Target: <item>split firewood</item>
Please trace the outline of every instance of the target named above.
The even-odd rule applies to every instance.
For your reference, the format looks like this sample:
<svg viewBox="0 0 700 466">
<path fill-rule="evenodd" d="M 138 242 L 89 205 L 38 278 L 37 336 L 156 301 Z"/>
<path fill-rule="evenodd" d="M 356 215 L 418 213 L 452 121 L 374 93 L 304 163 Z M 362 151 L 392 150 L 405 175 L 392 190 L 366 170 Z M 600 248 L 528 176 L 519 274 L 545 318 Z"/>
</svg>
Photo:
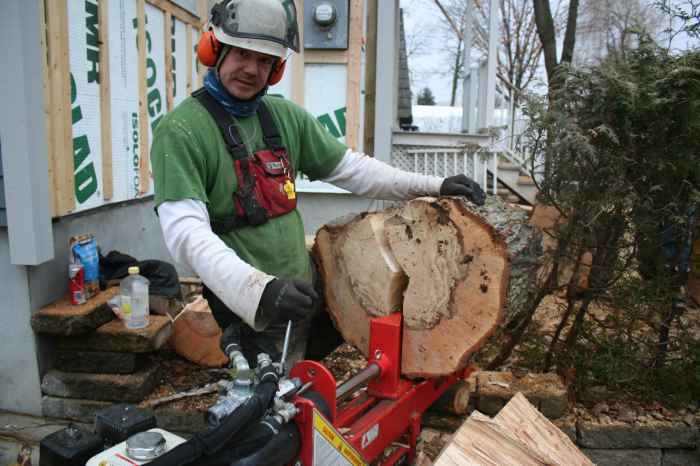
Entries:
<svg viewBox="0 0 700 466">
<path fill-rule="evenodd" d="M 461 464 L 486 465 L 500 464 L 570 466 L 593 466 L 592 462 L 580 451 L 568 437 L 530 404 L 522 393 L 517 393 L 503 409 L 492 419 L 476 411 L 459 428 L 435 462 L 436 466 L 447 466 Z"/>
<path fill-rule="evenodd" d="M 529 444 L 511 436 L 509 432 L 502 429 L 495 421 L 479 412 L 475 411 L 456 432 L 451 440 L 434 463 L 435 466 L 482 465 L 546 466 L 551 464 Z"/>
<path fill-rule="evenodd" d="M 566 466 L 593 466 L 592 462 L 583 454 L 567 435 L 560 430 L 531 404 L 522 393 L 518 392 L 498 414 L 494 419 L 495 423 L 502 429 L 508 432 L 511 437 L 516 438 L 527 444 L 539 454 L 547 459 L 548 464 Z"/>
<path fill-rule="evenodd" d="M 484 207 L 477 207 L 462 198 L 443 197 L 417 199 L 381 212 L 366 213 L 326 225 L 317 232 L 314 250 L 325 285 L 326 301 L 332 318 L 344 338 L 367 356 L 369 341 L 369 323 L 371 318 L 401 311 L 404 321 L 401 372 L 408 377 L 441 376 L 465 368 L 471 355 L 481 347 L 502 322 L 523 306 L 532 290 L 541 252 L 541 231 L 529 224 L 527 212 L 508 207 L 496 198 L 489 199 Z"/>
<path fill-rule="evenodd" d="M 512 465 L 593 466 L 592 462 L 583 454 L 569 438 L 526 400 L 522 393 L 517 393 L 501 411 L 492 419 L 476 411 L 461 426 L 435 462 L 435 466 L 448 466 L 460 464 L 481 465 L 507 464 Z"/>
</svg>

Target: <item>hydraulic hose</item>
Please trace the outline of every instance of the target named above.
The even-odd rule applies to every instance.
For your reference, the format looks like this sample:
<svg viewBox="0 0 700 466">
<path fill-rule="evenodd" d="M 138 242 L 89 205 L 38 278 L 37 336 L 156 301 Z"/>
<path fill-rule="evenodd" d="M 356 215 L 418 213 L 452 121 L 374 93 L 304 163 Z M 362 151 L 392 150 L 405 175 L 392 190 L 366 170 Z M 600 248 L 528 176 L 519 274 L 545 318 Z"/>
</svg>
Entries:
<svg viewBox="0 0 700 466">
<path fill-rule="evenodd" d="M 262 371 L 260 384 L 256 387 L 253 395 L 230 414 L 223 421 L 218 427 L 195 435 L 185 443 L 181 444 L 149 463 L 149 466 L 183 466 L 196 463 L 202 457 L 215 454 L 222 448 L 244 428 L 252 422 L 262 418 L 270 405 L 278 388 L 278 377 L 272 365 L 267 365 Z"/>
<path fill-rule="evenodd" d="M 282 466 L 288 464 L 297 456 L 300 445 L 279 447 L 277 437 L 282 436 L 286 442 L 295 442 L 295 437 L 293 431 L 290 437 L 287 425 L 283 424 L 273 417 L 269 416 L 247 429 L 242 431 L 234 438 L 230 440 L 226 447 L 213 455 L 201 458 L 197 466 L 229 466 L 242 461 L 246 464 L 258 465 L 266 464 L 268 456 L 275 462 L 269 464 Z"/>
<path fill-rule="evenodd" d="M 280 431 L 283 426 L 278 420 L 271 416 L 267 416 L 259 422 L 249 428 L 242 431 L 229 442 L 231 454 L 231 458 L 239 458 L 251 455 L 252 453 L 261 448 L 266 444 Z"/>
<path fill-rule="evenodd" d="M 293 421 L 282 426 L 278 433 L 271 438 L 264 446 L 248 456 L 237 460 L 230 463 L 230 466 L 283 466 L 289 464 L 298 456 L 301 449 L 301 435 L 297 426 Z"/>
</svg>

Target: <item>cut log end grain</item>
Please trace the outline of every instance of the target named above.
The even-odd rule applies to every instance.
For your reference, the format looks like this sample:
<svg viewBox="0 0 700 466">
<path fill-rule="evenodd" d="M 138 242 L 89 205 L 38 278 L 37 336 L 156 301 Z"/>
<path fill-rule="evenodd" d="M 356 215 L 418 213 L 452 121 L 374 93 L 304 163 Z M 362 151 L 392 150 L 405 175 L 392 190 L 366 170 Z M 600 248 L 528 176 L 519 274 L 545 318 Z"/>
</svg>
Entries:
<svg viewBox="0 0 700 466">
<path fill-rule="evenodd" d="M 493 420 L 475 410 L 457 431 L 435 462 L 435 466 L 448 466 L 460 464 L 481 465 L 496 465 L 506 464 L 510 465 L 557 466 L 593 466 L 592 462 L 580 452 L 570 439 L 532 406 L 521 393 L 517 393 Z"/>
<path fill-rule="evenodd" d="M 439 376 L 451 373 L 464 367 L 472 353 L 479 349 L 502 321 L 509 284 L 509 247 L 500 229 L 513 227 L 501 205 L 479 209 L 461 198 L 420 198 L 381 212 L 367 213 L 337 221 L 320 229 L 317 235 L 314 250 L 326 287 L 326 299 L 331 316 L 345 339 L 367 355 L 369 343 L 369 322 L 371 318 L 402 310 L 404 321 L 402 360 L 402 373 L 409 377 Z M 498 212 L 493 226 L 488 214 L 489 209 Z M 522 214 L 521 224 L 526 225 L 526 215 Z"/>
</svg>

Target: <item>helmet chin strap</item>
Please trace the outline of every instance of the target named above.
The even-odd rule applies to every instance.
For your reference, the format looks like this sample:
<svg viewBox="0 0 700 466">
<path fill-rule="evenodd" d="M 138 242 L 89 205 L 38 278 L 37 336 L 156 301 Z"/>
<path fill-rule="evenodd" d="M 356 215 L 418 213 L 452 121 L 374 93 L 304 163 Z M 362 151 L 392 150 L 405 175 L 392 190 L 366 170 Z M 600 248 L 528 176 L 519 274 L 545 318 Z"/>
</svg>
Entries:
<svg viewBox="0 0 700 466">
<path fill-rule="evenodd" d="M 229 53 L 232 47 L 228 45 L 222 44 L 223 46 L 221 52 L 220 52 L 215 65 L 216 73 L 218 78 L 220 79 L 219 70 L 220 72 L 220 67 L 228 53 Z"/>
</svg>

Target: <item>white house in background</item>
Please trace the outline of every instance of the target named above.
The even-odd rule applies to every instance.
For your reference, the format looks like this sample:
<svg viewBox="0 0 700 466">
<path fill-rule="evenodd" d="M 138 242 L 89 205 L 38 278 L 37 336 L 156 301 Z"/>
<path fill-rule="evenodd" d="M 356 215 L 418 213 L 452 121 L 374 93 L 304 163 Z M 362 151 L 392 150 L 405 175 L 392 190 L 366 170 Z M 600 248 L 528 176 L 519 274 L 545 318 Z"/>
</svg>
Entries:
<svg viewBox="0 0 700 466">
<path fill-rule="evenodd" d="M 413 125 L 417 127 L 419 132 L 438 133 L 461 133 L 463 124 L 463 107 L 415 105 L 412 108 Z M 508 125 L 509 121 L 509 111 L 502 109 L 495 109 L 494 114 L 494 121 L 492 126 L 497 127 L 504 127 Z"/>
</svg>

